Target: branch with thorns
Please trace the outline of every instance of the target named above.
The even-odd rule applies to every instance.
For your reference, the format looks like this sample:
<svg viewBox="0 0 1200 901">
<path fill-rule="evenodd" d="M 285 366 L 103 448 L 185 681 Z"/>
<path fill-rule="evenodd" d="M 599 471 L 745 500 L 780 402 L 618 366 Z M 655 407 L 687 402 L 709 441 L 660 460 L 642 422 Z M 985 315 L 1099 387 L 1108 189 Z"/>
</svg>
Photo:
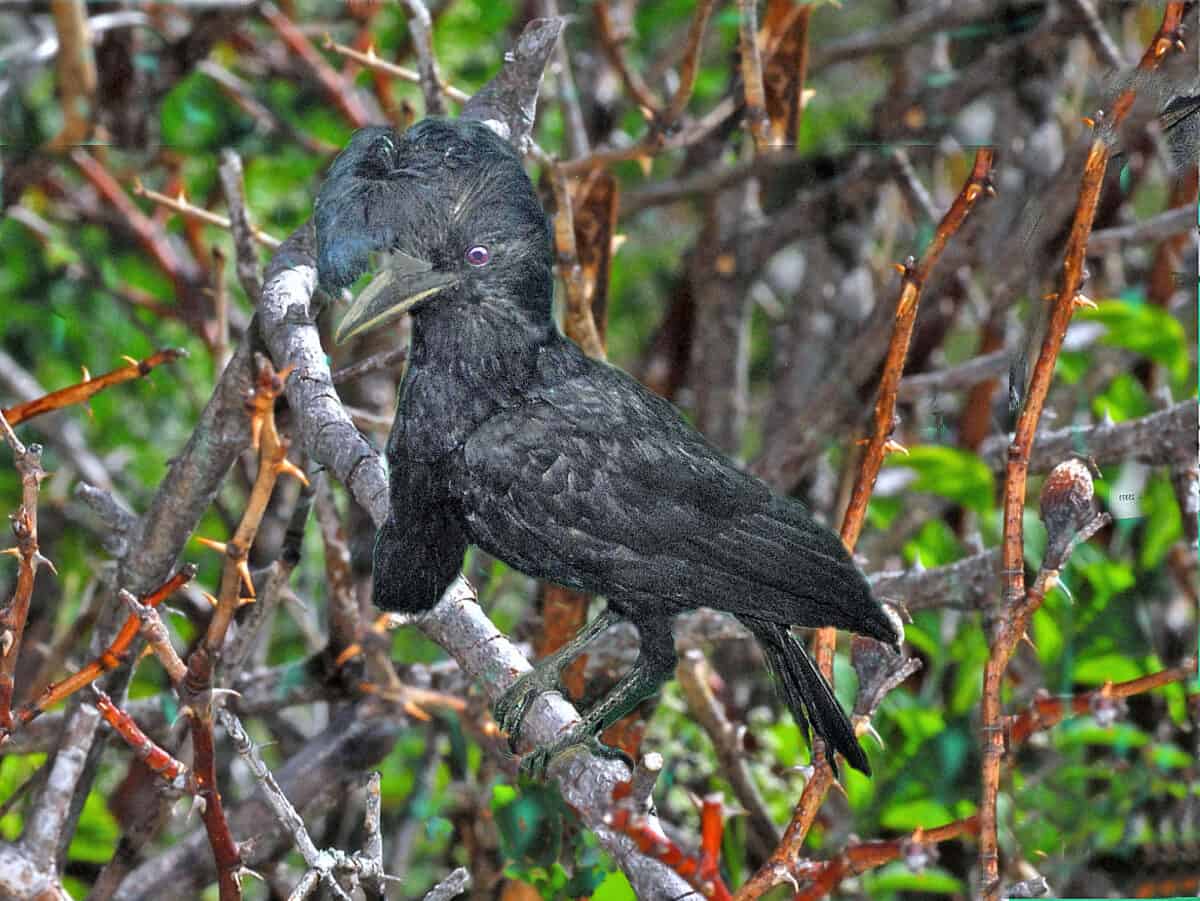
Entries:
<svg viewBox="0 0 1200 901">
<path fill-rule="evenodd" d="M 1103 125 L 1092 140 L 1084 166 L 1076 207 L 1066 244 L 1060 286 L 1053 300 L 1047 327 L 1008 452 L 1003 501 L 1003 605 L 984 671 L 981 730 L 983 747 L 980 860 L 983 898 L 987 901 L 998 901 L 1001 895 L 997 804 L 1003 748 L 1001 687 L 1008 663 L 1025 633 L 1025 624 L 1041 602 L 1050 572 L 1057 574 L 1058 565 L 1044 566 L 1030 592 L 1025 587 L 1023 521 L 1029 463 L 1039 421 L 1050 387 L 1059 352 L 1075 309 L 1093 304 L 1082 292 L 1086 250 L 1112 148 L 1112 136 L 1134 103 L 1135 91 L 1133 83 L 1114 101 L 1112 115 L 1099 117 Z M 1138 65 L 1139 72 L 1156 70 L 1170 48 L 1183 48 L 1180 31 L 1185 4 L 1173 1 L 1166 6 L 1161 25 Z"/>
<path fill-rule="evenodd" d="M 905 360 L 916 319 L 921 290 L 949 241 L 958 231 L 980 197 L 992 195 L 991 174 L 994 152 L 987 147 L 977 150 L 970 176 L 938 226 L 933 239 L 918 263 L 911 258 L 897 268 L 903 276 L 892 337 L 888 350 L 875 406 L 875 427 L 866 447 L 840 533 L 844 546 L 853 553 L 866 518 L 867 506 L 885 456 L 889 453 L 906 451 L 891 437 L 894 426 L 896 402 Z M 828 791 L 836 781 L 825 757 L 824 743 L 814 735 L 813 744 L 814 773 L 806 784 L 783 838 L 766 863 L 738 892 L 738 901 L 756 898 L 773 886 L 800 861 L 803 843 Z M 814 655 L 822 672 L 830 681 L 837 633 L 832 629 L 820 629 L 814 643 Z"/>
</svg>

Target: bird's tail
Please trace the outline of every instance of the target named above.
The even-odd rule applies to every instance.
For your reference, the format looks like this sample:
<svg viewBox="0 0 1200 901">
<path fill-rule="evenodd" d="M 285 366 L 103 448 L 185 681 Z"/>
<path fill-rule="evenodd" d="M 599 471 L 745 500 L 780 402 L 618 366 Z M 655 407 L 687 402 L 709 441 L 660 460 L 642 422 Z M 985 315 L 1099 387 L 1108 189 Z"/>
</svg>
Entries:
<svg viewBox="0 0 1200 901">
<path fill-rule="evenodd" d="M 786 626 L 757 618 L 738 616 L 739 620 L 754 634 L 776 679 L 779 691 L 801 729 L 807 731 L 808 726 L 825 741 L 828 749 L 828 761 L 836 776 L 837 770 L 832 751 L 840 752 L 852 767 L 870 776 L 870 766 L 866 755 L 858 743 L 852 725 L 836 698 L 830 685 L 819 670 L 803 645 Z"/>
</svg>

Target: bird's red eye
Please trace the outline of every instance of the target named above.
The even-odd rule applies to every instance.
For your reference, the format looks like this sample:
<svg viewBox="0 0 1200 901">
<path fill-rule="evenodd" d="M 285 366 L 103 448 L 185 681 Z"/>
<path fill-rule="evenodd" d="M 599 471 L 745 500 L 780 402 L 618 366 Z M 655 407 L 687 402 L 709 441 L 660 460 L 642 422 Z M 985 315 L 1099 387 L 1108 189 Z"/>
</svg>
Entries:
<svg viewBox="0 0 1200 901">
<path fill-rule="evenodd" d="M 473 266 L 480 267 L 485 265 L 489 262 L 490 256 L 487 247 L 480 245 L 475 245 L 468 249 L 465 254 L 467 262 Z"/>
</svg>

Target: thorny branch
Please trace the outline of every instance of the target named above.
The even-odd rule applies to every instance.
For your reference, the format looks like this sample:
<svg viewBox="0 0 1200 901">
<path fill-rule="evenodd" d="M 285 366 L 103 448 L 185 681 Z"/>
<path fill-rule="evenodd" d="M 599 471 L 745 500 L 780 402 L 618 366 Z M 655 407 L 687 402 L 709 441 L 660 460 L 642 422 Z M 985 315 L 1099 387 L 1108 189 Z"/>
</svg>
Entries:
<svg viewBox="0 0 1200 901">
<path fill-rule="evenodd" d="M 1025 623 L 1041 603 L 1045 577 L 1042 572 L 1030 593 L 1025 588 L 1023 516 L 1031 451 L 1066 329 L 1076 308 L 1092 304 L 1083 294 L 1085 253 L 1111 152 L 1110 137 L 1133 105 L 1136 89 L 1131 85 L 1115 100 L 1111 116 L 1105 117 L 1101 132 L 1092 140 L 1086 159 L 1075 213 L 1067 240 L 1060 286 L 1052 302 L 1049 320 L 1008 451 L 1003 500 L 1003 610 L 992 637 L 989 656 L 984 673 L 982 709 L 983 763 L 980 814 L 980 861 L 983 897 L 989 901 L 1001 898 L 997 804 L 1003 751 L 1001 686 L 1008 663 L 1025 631 Z M 1180 43 L 1179 31 L 1185 3 L 1168 3 L 1159 29 L 1139 63 L 1139 71 L 1146 72 L 1156 69 L 1170 48 Z M 1050 571 L 1057 571 L 1058 564 L 1051 564 Z"/>
<path fill-rule="evenodd" d="M 863 454 L 851 499 L 843 520 L 840 535 L 846 548 L 853 553 L 865 520 L 867 505 L 884 458 L 889 451 L 904 450 L 892 438 L 896 399 L 915 322 L 921 290 L 949 241 L 959 229 L 980 197 L 994 192 L 990 181 L 994 152 L 983 147 L 976 152 L 974 164 L 968 180 L 939 224 L 931 243 L 918 264 L 910 258 L 899 270 L 903 277 L 894 326 L 876 401 L 874 429 Z M 805 838 L 835 778 L 825 758 L 824 742 L 813 736 L 814 773 L 806 784 L 783 838 L 765 865 L 738 892 L 739 901 L 757 898 L 797 865 Z M 814 644 L 814 656 L 826 678 L 831 679 L 836 636 L 834 629 L 820 629 Z"/>
</svg>

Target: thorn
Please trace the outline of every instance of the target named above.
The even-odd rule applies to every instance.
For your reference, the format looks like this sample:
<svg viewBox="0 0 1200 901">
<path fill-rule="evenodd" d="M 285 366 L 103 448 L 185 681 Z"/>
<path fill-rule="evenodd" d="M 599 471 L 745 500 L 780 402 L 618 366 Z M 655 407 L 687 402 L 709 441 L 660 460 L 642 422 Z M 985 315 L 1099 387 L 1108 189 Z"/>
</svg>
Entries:
<svg viewBox="0 0 1200 901">
<path fill-rule="evenodd" d="M 1094 129 L 1096 126 L 1096 122 L 1093 118 L 1085 116 L 1081 121 L 1089 128 Z"/>
<path fill-rule="evenodd" d="M 127 362 L 131 366 L 136 368 L 140 368 L 140 364 L 138 360 L 128 355 L 121 355 L 120 358 Z"/>
<path fill-rule="evenodd" d="M 219 605 L 219 601 L 215 596 L 208 592 L 200 589 L 200 594 L 208 601 L 213 608 L 215 608 Z"/>
<path fill-rule="evenodd" d="M 1173 45 L 1178 51 L 1182 52 L 1186 51 L 1186 46 L 1185 42 L 1181 39 L 1177 38 Z"/>
<path fill-rule="evenodd" d="M 305 486 L 309 487 L 309 481 L 306 475 L 302 469 L 285 458 L 277 465 L 278 475 L 288 474 L 297 479 Z"/>
<path fill-rule="evenodd" d="M 5 555 L 12 556 L 19 559 L 23 556 L 19 548 L 15 547 L 11 547 L 1 550 L 0 551 L 0 555 Z"/>
<path fill-rule="evenodd" d="M 370 43 L 367 48 L 364 55 L 369 59 L 373 61 L 377 58 L 376 51 L 374 43 Z"/>
<path fill-rule="evenodd" d="M 1073 308 L 1086 308 L 1094 310 L 1098 309 L 1098 305 L 1092 300 L 1082 293 L 1077 293 L 1072 300 L 1072 304 Z"/>
<path fill-rule="evenodd" d="M 182 205 L 187 205 L 188 201 L 185 189 L 181 186 L 178 190 L 175 198 L 178 203 Z"/>
<path fill-rule="evenodd" d="M 856 737 L 861 737 L 868 734 L 879 746 L 882 750 L 886 750 L 886 744 L 868 718 L 864 717 L 854 724 L 854 729 Z"/>
<path fill-rule="evenodd" d="M 40 553 L 40 551 L 35 551 L 33 557 L 33 562 L 35 571 L 39 565 L 44 565 L 48 567 L 52 574 L 56 576 L 58 575 L 56 567 L 51 560 Z"/>
<path fill-rule="evenodd" d="M 15 636 L 11 630 L 5 629 L 0 635 L 0 656 L 7 656 L 11 650 L 15 642 Z"/>
<path fill-rule="evenodd" d="M 403 711 L 413 718 L 423 722 L 431 721 L 431 715 L 421 708 L 415 702 L 407 701 L 402 706 Z"/>
<path fill-rule="evenodd" d="M 610 255 L 615 255 L 626 242 L 628 240 L 628 236 L 624 234 L 613 234 L 610 244 Z"/>
<path fill-rule="evenodd" d="M 197 714 L 193 707 L 190 705 L 186 704 L 181 707 L 172 723 L 172 728 L 183 719 L 185 718 L 196 718 Z"/>
<path fill-rule="evenodd" d="M 833 779 L 830 784 L 832 788 L 834 788 L 838 791 L 848 800 L 848 796 L 844 785 L 837 779 Z"/>
<path fill-rule="evenodd" d="M 257 598 L 253 597 L 239 597 L 237 605 L 238 609 L 239 608 L 250 605 L 256 603 Z"/>
<path fill-rule="evenodd" d="M 201 536 L 195 536 L 194 539 L 196 542 L 221 554 L 227 554 L 227 543 L 221 542 Z"/>
<path fill-rule="evenodd" d="M 255 589 L 250 572 L 248 562 L 244 556 L 237 561 L 236 568 L 251 598 L 255 597 Z"/>
<path fill-rule="evenodd" d="M 81 365 L 80 367 L 82 375 L 82 380 L 84 383 L 89 382 L 93 379 L 87 366 Z"/>
<path fill-rule="evenodd" d="M 791 887 L 794 895 L 799 895 L 801 888 L 797 879 L 787 867 L 777 866 L 776 871 L 776 875 L 779 881 L 788 883 Z"/>
<path fill-rule="evenodd" d="M 636 157 L 636 161 L 641 169 L 644 177 L 648 177 L 651 175 L 653 162 L 652 157 L 647 154 Z"/>
<path fill-rule="evenodd" d="M 357 643 L 352 643 L 341 652 L 337 656 L 334 661 L 335 668 L 341 668 L 346 662 L 360 654 L 362 650 L 361 646 Z"/>
<path fill-rule="evenodd" d="M 1023 631 L 1021 638 L 1021 642 L 1026 643 L 1035 653 L 1037 650 L 1036 646 L 1030 637 L 1027 631 Z"/>
<path fill-rule="evenodd" d="M 494 720 L 489 719 L 482 727 L 482 731 L 485 736 L 491 738 L 499 737 L 502 733 L 499 727 Z"/>
<path fill-rule="evenodd" d="M 888 439 L 883 446 L 883 450 L 885 454 L 890 453 L 901 453 L 905 455 L 909 455 L 909 451 L 901 444 L 893 439 Z"/>
<path fill-rule="evenodd" d="M 902 276 L 906 275 L 908 270 L 905 265 L 901 263 L 893 262 L 891 265 L 893 269 L 898 272 Z"/>
<path fill-rule="evenodd" d="M 215 687 L 210 690 L 210 695 L 214 697 L 226 695 L 241 699 L 242 694 L 236 690 L 232 689 Z"/>
<path fill-rule="evenodd" d="M 241 878 L 248 876 L 257 880 L 265 883 L 265 879 L 261 874 L 250 868 L 242 864 L 235 873 L 235 878 L 237 878 L 240 883 Z"/>
</svg>

